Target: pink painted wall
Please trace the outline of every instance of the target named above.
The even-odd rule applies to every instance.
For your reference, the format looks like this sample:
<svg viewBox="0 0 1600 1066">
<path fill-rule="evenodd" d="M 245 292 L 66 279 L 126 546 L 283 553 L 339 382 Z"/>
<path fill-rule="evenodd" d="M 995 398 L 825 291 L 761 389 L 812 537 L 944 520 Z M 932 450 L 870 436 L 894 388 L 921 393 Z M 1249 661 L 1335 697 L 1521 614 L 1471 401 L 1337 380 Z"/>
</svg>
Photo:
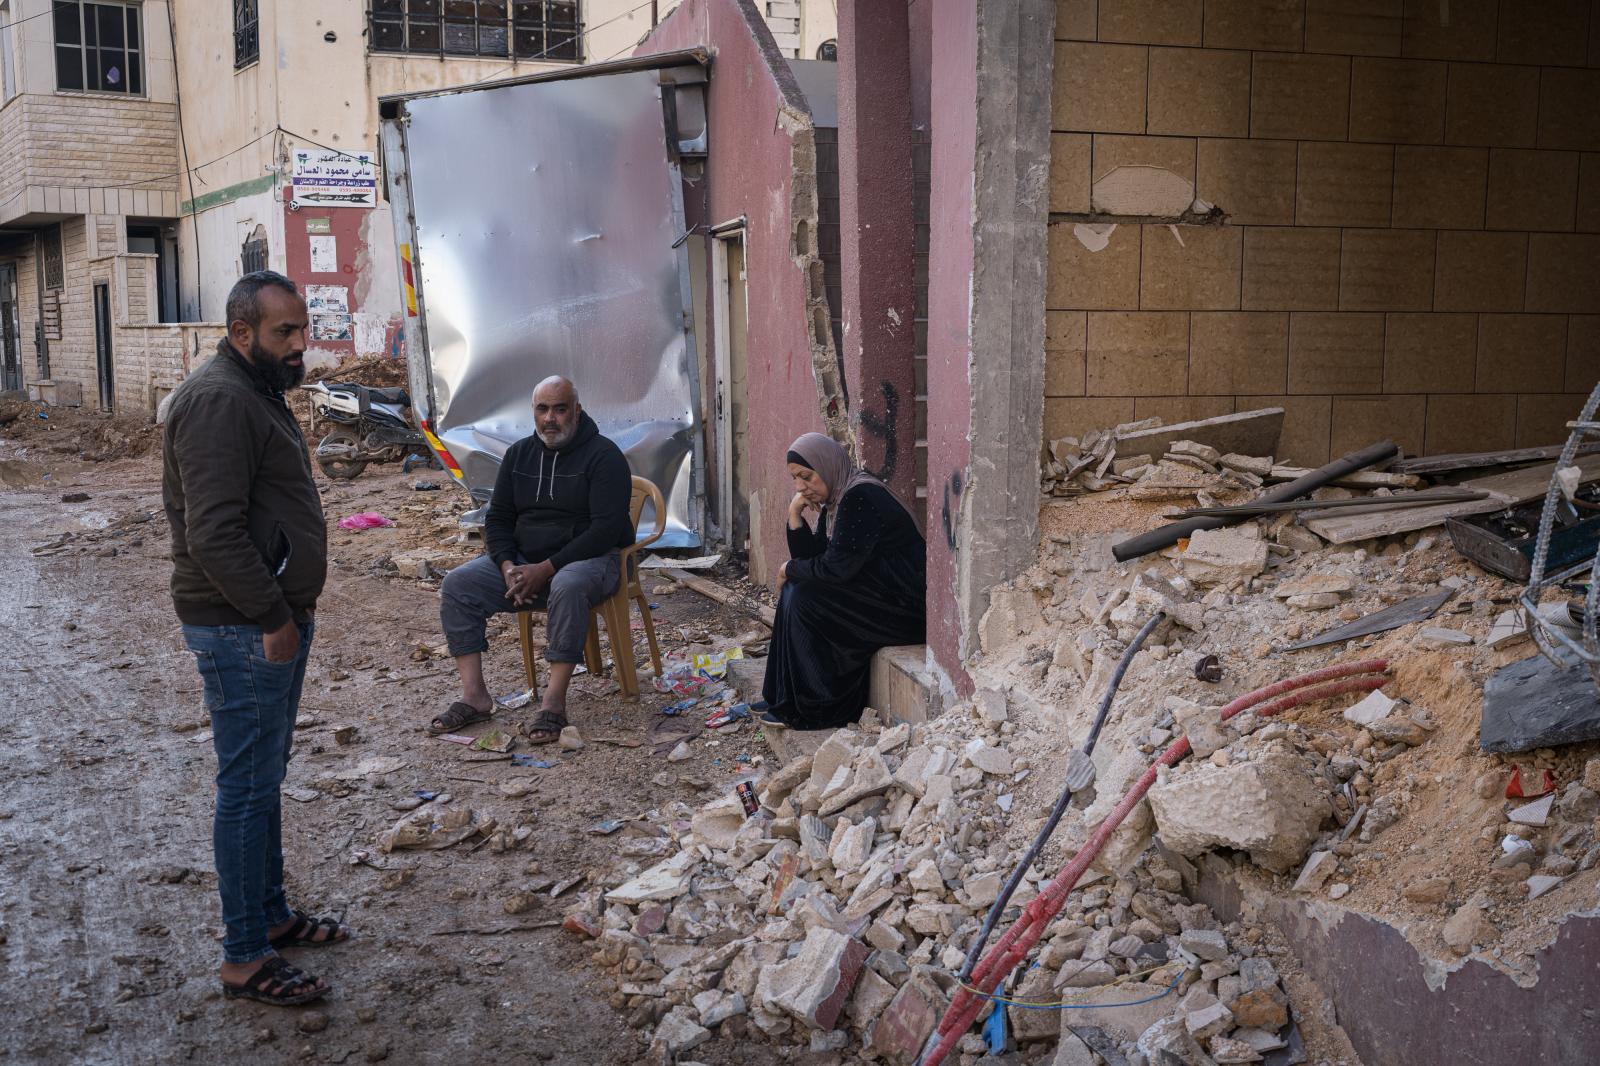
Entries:
<svg viewBox="0 0 1600 1066">
<path fill-rule="evenodd" d="M 933 134 L 931 160 L 928 373 L 928 639 L 937 661 L 965 695 L 973 687 L 963 668 L 961 601 L 957 552 L 962 514 L 961 505 L 970 463 L 971 395 L 971 298 L 974 263 L 973 188 L 976 147 L 977 0 L 945 0 L 931 6 L 931 47 L 925 52 L 913 45 L 913 80 L 928 76 L 929 120 Z"/>
<path fill-rule="evenodd" d="M 809 341 L 805 274 L 794 258 L 791 198 L 794 141 L 781 114 L 805 115 L 804 98 L 772 40 L 764 22 L 749 0 L 685 0 L 635 52 L 644 55 L 706 45 L 714 54 L 707 104 L 709 126 L 708 205 L 701 216 L 714 224 L 743 215 L 747 218 L 745 249 L 749 308 L 747 337 L 748 369 L 749 466 L 751 486 L 758 498 L 752 505 L 752 524 L 761 534 L 751 551 L 762 553 L 763 573 L 771 575 L 788 554 L 784 532 L 786 506 L 793 493 L 783 459 L 789 444 L 804 431 L 824 431 Z"/>
</svg>

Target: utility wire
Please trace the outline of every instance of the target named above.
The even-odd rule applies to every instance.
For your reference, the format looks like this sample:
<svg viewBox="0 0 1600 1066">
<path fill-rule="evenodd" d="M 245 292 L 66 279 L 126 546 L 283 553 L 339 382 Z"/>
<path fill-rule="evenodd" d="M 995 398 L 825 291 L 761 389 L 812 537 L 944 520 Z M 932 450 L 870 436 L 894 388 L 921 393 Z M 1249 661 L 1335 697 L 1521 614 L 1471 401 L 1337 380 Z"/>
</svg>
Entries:
<svg viewBox="0 0 1600 1066">
<path fill-rule="evenodd" d="M 22 17 L 5 24 L 0 24 L 0 31 L 2 31 L 31 20 L 37 18 L 55 13 L 53 3 L 51 7 L 34 15 Z"/>
</svg>

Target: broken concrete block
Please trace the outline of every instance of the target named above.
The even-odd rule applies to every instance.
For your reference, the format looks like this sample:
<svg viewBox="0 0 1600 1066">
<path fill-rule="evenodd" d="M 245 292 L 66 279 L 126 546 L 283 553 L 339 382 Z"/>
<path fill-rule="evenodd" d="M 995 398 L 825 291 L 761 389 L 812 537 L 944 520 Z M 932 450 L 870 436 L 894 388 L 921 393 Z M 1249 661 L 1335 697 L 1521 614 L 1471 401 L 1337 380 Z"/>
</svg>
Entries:
<svg viewBox="0 0 1600 1066">
<path fill-rule="evenodd" d="M 1425 904 L 1437 904 L 1443 902 L 1449 893 L 1450 881 L 1449 877 L 1439 876 L 1419 880 L 1408 884 L 1402 891 L 1402 896 L 1409 901 Z"/>
<path fill-rule="evenodd" d="M 1188 546 L 1179 556 L 1185 576 L 1202 585 L 1213 585 L 1248 579 L 1259 574 L 1266 568 L 1268 550 L 1266 542 L 1259 537 L 1259 530 L 1253 524 L 1242 527 L 1229 527 L 1212 530 L 1198 530 L 1190 538 Z"/>
<path fill-rule="evenodd" d="M 1297 757 L 1284 752 L 1266 752 L 1250 761 L 1221 767 L 1202 765 L 1153 786 L 1148 795 L 1158 832 L 1166 846 L 1179 854 L 1191 857 L 1217 845 L 1250 852 L 1254 863 L 1282 874 L 1299 864 L 1308 851 L 1330 809 L 1325 791 Z"/>
<path fill-rule="evenodd" d="M 1234 453 L 1221 454 L 1217 461 L 1221 466 L 1227 469 L 1251 474 L 1264 478 L 1271 475 L 1273 463 L 1273 458 L 1269 456 L 1263 457 L 1242 455 Z"/>
<path fill-rule="evenodd" d="M 1376 740 L 1386 743 L 1402 743 L 1412 747 L 1419 746 L 1427 740 L 1428 730 L 1415 722 L 1397 715 L 1375 721 L 1366 727 Z"/>
<path fill-rule="evenodd" d="M 926 971 L 919 970 L 901 987 L 888 1007 L 872 1025 L 865 1042 L 867 1048 L 893 1066 L 910 1066 L 920 1054 L 929 1036 L 948 1005 L 946 998 Z"/>
<path fill-rule="evenodd" d="M 692 1001 L 700 1016 L 700 1023 L 707 1027 L 715 1027 L 729 1018 L 745 1014 L 747 1010 L 745 997 L 741 993 L 719 990 L 708 990 L 695 996 Z"/>
<path fill-rule="evenodd" d="M 1012 771 L 1012 757 L 1008 749 L 1002 746 L 991 746 L 982 738 L 974 738 L 964 750 L 965 759 L 988 775 L 1009 775 Z"/>
<path fill-rule="evenodd" d="M 1101 1061 L 1086 1043 L 1074 1032 L 1063 1025 L 1060 1031 L 1059 1038 L 1054 1058 L 1050 1061 L 1049 1066 L 1094 1066 Z M 1068 1015 L 1072 1012 L 1062 1012 Z"/>
<path fill-rule="evenodd" d="M 1137 1049 L 1152 1066 L 1214 1066 L 1214 1062 L 1188 1032 L 1182 1019 L 1175 1016 L 1157 1022 L 1142 1033 L 1136 1044 Z"/>
<path fill-rule="evenodd" d="M 1288 606 L 1304 610 L 1325 610 L 1340 606 L 1342 601 L 1340 595 L 1333 593 L 1307 593 L 1289 596 L 1285 601 Z"/>
<path fill-rule="evenodd" d="M 1062 970 L 1055 980 L 1054 985 L 1058 988 L 1097 988 L 1116 980 L 1119 975 L 1115 967 L 1102 960 L 1094 960 L 1071 965 Z"/>
<path fill-rule="evenodd" d="M 1350 592 L 1354 586 L 1353 579 L 1345 575 L 1329 574 L 1312 574 L 1281 583 L 1273 591 L 1274 596 L 1281 599 L 1288 599 L 1295 596 L 1325 594 L 1339 595 Z"/>
<path fill-rule="evenodd" d="M 1563 881 L 1564 877 L 1541 874 L 1528 877 L 1526 884 L 1529 901 L 1536 899 L 1553 889 Z"/>
<path fill-rule="evenodd" d="M 1274 539 L 1279 545 L 1295 551 L 1303 552 L 1320 551 L 1324 543 L 1316 534 L 1301 526 L 1294 524 L 1288 524 L 1278 531 Z"/>
<path fill-rule="evenodd" d="M 757 993 L 763 1006 L 770 1010 L 783 1010 L 813 1029 L 832 1030 L 849 998 L 869 951 L 864 943 L 827 928 L 819 926 L 809 929 L 799 955 L 773 969 L 769 978 L 764 974 Z"/>
<path fill-rule="evenodd" d="M 1205 444 L 1187 440 L 1178 440 L 1170 444 L 1165 451 L 1170 454 L 1198 459 L 1208 464 L 1215 465 L 1220 461 L 1222 454 L 1215 448 Z"/>
<path fill-rule="evenodd" d="M 1465 955 L 1471 952 L 1474 945 L 1489 942 L 1496 934 L 1496 930 L 1486 917 L 1485 911 L 1487 900 L 1481 890 L 1468 899 L 1442 926 L 1442 936 L 1448 946 L 1458 955 Z"/>
<path fill-rule="evenodd" d="M 980 648 L 987 653 L 992 653 L 1045 626 L 1041 602 L 1031 588 L 1002 588 L 991 591 L 989 608 L 983 614 L 979 627 Z"/>
<path fill-rule="evenodd" d="M 1133 627 L 1142 626 L 1153 612 L 1162 611 L 1177 624 L 1193 631 L 1200 631 L 1204 626 L 1204 609 L 1199 603 L 1191 603 L 1177 587 L 1148 571 L 1143 571 L 1136 576 L 1128 591 L 1128 598 L 1108 615 L 1113 621 Z"/>
<path fill-rule="evenodd" d="M 880 1015 L 891 1003 L 897 991 L 894 985 L 867 966 L 862 970 L 846 1011 L 858 1026 L 864 1026 Z"/>
<path fill-rule="evenodd" d="M 955 753 L 941 746 L 915 748 L 906 757 L 894 774 L 894 784 L 918 799 L 923 797 L 927 780 L 931 777 L 945 775 L 955 768 L 957 761 Z"/>
<path fill-rule="evenodd" d="M 1083 825 L 1092 833 L 1115 807 L 1127 790 L 1146 770 L 1146 757 L 1134 747 L 1126 746 L 1117 751 L 1114 747 L 1102 746 L 1097 749 L 1094 765 L 1096 769 L 1095 800 L 1084 812 Z M 1149 845 L 1156 828 L 1147 800 L 1141 800 L 1112 834 L 1105 847 L 1094 861 L 1092 868 L 1115 874 L 1128 870 Z"/>
<path fill-rule="evenodd" d="M 1473 643 L 1473 636 L 1462 631 L 1443 627 L 1424 627 L 1416 635 L 1416 641 L 1421 644 L 1438 647 L 1465 646 Z"/>
<path fill-rule="evenodd" d="M 1166 708 L 1173 713 L 1177 733 L 1188 738 L 1196 760 L 1208 758 L 1215 750 L 1226 747 L 1238 738 L 1238 732 L 1220 719 L 1219 708 L 1203 706 L 1178 697 L 1169 697 L 1165 703 Z"/>
<path fill-rule="evenodd" d="M 1004 692 L 991 688 L 984 688 L 975 693 L 975 706 L 980 716 L 987 722 L 994 725 L 1004 723 L 1008 717 L 1007 697 Z"/>
<path fill-rule="evenodd" d="M 1184 1019 L 1185 1026 L 1191 1036 L 1197 1041 L 1207 1041 L 1213 1036 L 1220 1035 L 1234 1027 L 1233 1014 L 1219 1002 L 1202 1009 L 1188 1012 Z"/>
<path fill-rule="evenodd" d="M 1226 958 L 1229 953 L 1227 942 L 1223 934 L 1217 930 L 1199 929 L 1191 929 L 1183 932 L 1179 937 L 1180 946 L 1202 960 L 1215 961 Z"/>
<path fill-rule="evenodd" d="M 1539 799 L 1513 809 L 1506 815 L 1509 820 L 1518 824 L 1537 827 L 1547 825 L 1556 797 L 1553 792 Z"/>
<path fill-rule="evenodd" d="M 1337 866 L 1337 857 L 1331 851 L 1315 851 L 1308 857 L 1292 888 L 1294 892 L 1314 893 L 1321 889 Z"/>
<path fill-rule="evenodd" d="M 841 787 L 825 792 L 819 811 L 821 816 L 827 817 L 844 809 L 861 800 L 887 791 L 893 785 L 893 777 L 882 757 L 875 749 L 868 749 L 860 754 L 851 765 L 849 777 Z"/>
<path fill-rule="evenodd" d="M 1493 622 L 1485 642 L 1490 648 L 1496 650 L 1519 643 L 1529 638 L 1525 617 L 1520 610 L 1507 610 L 1498 615 Z"/>
<path fill-rule="evenodd" d="M 1369 726 L 1373 723 L 1389 716 L 1398 702 L 1384 694 L 1380 689 L 1371 692 L 1358 702 L 1343 711 L 1343 717 L 1348 721 L 1363 726 Z"/>
<path fill-rule="evenodd" d="M 678 1054 L 698 1046 L 711 1038 L 710 1030 L 694 1021 L 693 1013 L 688 1007 L 678 1006 L 672 1008 L 662 1019 L 657 1028 L 652 1043 L 652 1049 L 660 1049 L 666 1052 L 669 1061 Z"/>
<path fill-rule="evenodd" d="M 1219 1035 L 1210 1037 L 1208 1048 L 1214 1060 L 1221 1066 L 1232 1066 L 1257 1062 L 1262 1060 L 1262 1055 L 1250 1045 L 1238 1040 Z"/>
<path fill-rule="evenodd" d="M 1276 1032 L 1288 1024 L 1289 1017 L 1287 996 L 1277 984 L 1245 991 L 1227 1004 L 1237 1025 Z"/>
<path fill-rule="evenodd" d="M 650 868 L 631 880 L 605 894 L 606 901 L 634 906 L 640 903 L 677 898 L 688 891 L 690 882 L 688 868 L 694 860 L 692 852 L 683 852 Z"/>
<path fill-rule="evenodd" d="M 1059 1032 L 1059 1019 L 1052 1016 L 1053 1012 L 1016 1006 L 1006 1007 L 1011 1035 L 1019 1045 L 1057 1039 Z M 1039 1002 L 1053 999 L 1052 979 L 1056 976 L 1040 967 L 1028 970 L 1010 998 L 1026 1002 Z"/>
</svg>

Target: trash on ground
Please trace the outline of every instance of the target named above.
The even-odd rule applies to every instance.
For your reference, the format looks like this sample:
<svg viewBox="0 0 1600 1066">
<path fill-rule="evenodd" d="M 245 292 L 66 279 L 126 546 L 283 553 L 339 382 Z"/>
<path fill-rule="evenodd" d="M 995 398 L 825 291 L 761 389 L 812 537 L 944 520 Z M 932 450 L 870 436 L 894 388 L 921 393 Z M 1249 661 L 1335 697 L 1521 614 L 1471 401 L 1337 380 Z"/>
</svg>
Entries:
<svg viewBox="0 0 1600 1066">
<path fill-rule="evenodd" d="M 338 524 L 341 529 L 352 530 L 363 530 L 391 526 L 395 525 L 392 520 L 377 512 L 360 512 L 341 519 Z"/>
</svg>

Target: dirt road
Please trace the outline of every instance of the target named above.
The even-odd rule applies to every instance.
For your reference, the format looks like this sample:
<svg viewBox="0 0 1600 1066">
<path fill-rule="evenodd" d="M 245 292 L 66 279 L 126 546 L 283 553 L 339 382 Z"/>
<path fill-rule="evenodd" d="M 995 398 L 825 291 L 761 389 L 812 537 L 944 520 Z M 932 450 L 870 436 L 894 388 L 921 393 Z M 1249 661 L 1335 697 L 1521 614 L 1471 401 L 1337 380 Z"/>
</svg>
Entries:
<svg viewBox="0 0 1600 1066">
<path fill-rule="evenodd" d="M 590 741 L 581 752 L 540 751 L 552 768 L 516 767 L 425 736 L 417 727 L 449 701 L 451 664 L 420 649 L 441 643 L 435 586 L 396 575 L 380 563 L 392 546 L 436 535 L 435 503 L 456 493 L 413 493 L 396 468 L 375 467 L 354 483 L 321 483 L 330 520 L 356 509 L 416 510 L 395 529 L 336 535 L 287 787 L 284 833 L 292 904 L 344 917 L 358 933 L 348 946 L 295 952 L 293 961 L 329 978 L 335 992 L 311 1013 L 222 1000 L 216 982 L 220 926 L 211 857 L 212 754 L 198 679 L 167 599 L 168 542 L 154 458 L 81 466 L 34 457 L 26 469 L 14 446 L 0 442 L 0 455 L 29 487 L 0 489 L 0 796 L 0 993 L 6 1003 L 0 1057 L 31 1064 L 259 1061 L 470 1063 L 500 1060 L 605 1063 L 636 1060 L 644 1047 L 588 963 L 589 946 L 554 925 L 587 882 L 550 899 L 552 886 L 610 865 L 633 827 L 610 837 L 587 832 L 597 821 L 629 818 L 678 799 L 693 804 L 730 787 L 738 753 L 761 750 L 749 732 L 696 744 L 696 759 L 670 766 L 639 742 L 665 696 L 623 702 L 603 678 L 579 678 L 571 715 Z M 445 850 L 380 852 L 376 839 L 420 799 L 418 790 L 451 795 L 450 806 L 533 828 L 531 847 L 497 851 L 470 841 Z M 688 591 L 658 598 L 668 645 L 737 631 L 741 623 Z M 497 692 L 517 689 L 521 663 L 513 627 L 495 634 L 487 672 Z M 762 1055 L 719 1043 L 696 1052 L 713 1064 L 761 1060 Z M 510 917 L 504 901 L 519 889 L 538 888 L 533 908 Z M 532 785 L 528 795 L 508 800 L 499 787 L 512 779 Z M 378 758 L 399 766 L 387 772 L 358 772 Z M 351 725 L 357 738 L 340 745 L 334 731 Z"/>
</svg>

